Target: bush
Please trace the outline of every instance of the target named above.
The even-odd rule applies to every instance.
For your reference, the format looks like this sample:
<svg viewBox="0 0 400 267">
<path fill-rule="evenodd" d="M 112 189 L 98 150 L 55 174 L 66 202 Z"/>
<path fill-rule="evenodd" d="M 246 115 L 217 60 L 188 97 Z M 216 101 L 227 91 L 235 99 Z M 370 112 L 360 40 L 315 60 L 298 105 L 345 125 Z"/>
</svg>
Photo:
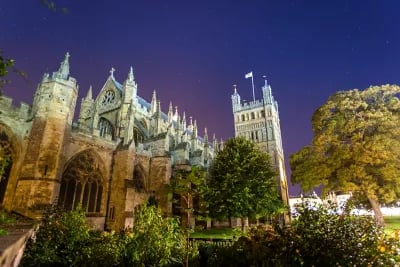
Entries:
<svg viewBox="0 0 400 267">
<path fill-rule="evenodd" d="M 83 253 L 84 257 L 82 259 L 81 266 L 110 266 L 108 267 L 117 266 L 124 266 L 124 258 L 126 251 L 125 247 L 127 242 L 127 236 L 125 231 L 115 232 L 116 231 L 106 232 L 94 231 L 90 233 L 90 240 L 85 245 L 83 249 Z"/>
<path fill-rule="evenodd" d="M 130 237 L 127 242 L 127 261 L 130 265 L 137 266 L 158 266 L 183 265 L 185 261 L 187 249 L 190 249 L 187 242 L 184 232 L 179 228 L 179 221 L 175 218 L 163 217 L 158 208 L 153 206 L 145 206 L 136 212 L 135 217 L 135 222 Z M 196 252 L 192 250 L 188 251 L 190 258 L 195 257 Z"/>
<path fill-rule="evenodd" d="M 28 240 L 24 253 L 22 261 L 22 266 L 79 266 L 85 257 L 83 252 L 85 244 L 89 243 L 89 228 L 85 221 L 85 217 L 84 212 L 80 209 L 70 212 L 65 213 L 56 207 L 53 207 L 45 213 L 41 222 L 34 236 Z"/>
<path fill-rule="evenodd" d="M 203 247 L 200 255 L 206 255 L 207 266 L 393 266 L 400 261 L 399 233 L 393 233 L 391 237 L 385 235 L 382 228 L 377 226 L 372 217 L 355 216 L 346 214 L 334 214 L 330 208 L 302 206 L 299 210 L 299 217 L 292 223 L 291 227 L 272 226 L 258 226 L 250 230 L 246 236 L 240 238 L 233 246 L 225 248 Z"/>
</svg>

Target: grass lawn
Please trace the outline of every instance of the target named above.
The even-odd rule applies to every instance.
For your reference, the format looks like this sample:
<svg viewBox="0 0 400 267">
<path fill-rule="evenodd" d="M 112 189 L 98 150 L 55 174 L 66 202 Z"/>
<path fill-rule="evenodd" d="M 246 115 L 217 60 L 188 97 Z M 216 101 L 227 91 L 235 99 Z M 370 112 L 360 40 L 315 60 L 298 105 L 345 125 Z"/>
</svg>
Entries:
<svg viewBox="0 0 400 267">
<path fill-rule="evenodd" d="M 198 230 L 192 233 L 191 233 L 190 237 L 195 238 L 214 239 L 232 239 L 234 230 L 230 228 L 214 228 L 210 229 Z"/>
<path fill-rule="evenodd" d="M 211 228 L 213 229 L 197 230 L 195 232 L 191 233 L 190 237 L 194 238 L 215 239 L 233 239 L 234 229 L 228 228 Z M 385 225 L 385 232 L 389 233 L 393 231 L 394 230 L 400 230 L 400 216 L 386 216 L 384 217 Z"/>
<path fill-rule="evenodd" d="M 385 230 L 386 232 L 390 232 L 394 230 L 400 230 L 400 216 L 386 216 L 384 217 L 385 225 Z"/>
</svg>

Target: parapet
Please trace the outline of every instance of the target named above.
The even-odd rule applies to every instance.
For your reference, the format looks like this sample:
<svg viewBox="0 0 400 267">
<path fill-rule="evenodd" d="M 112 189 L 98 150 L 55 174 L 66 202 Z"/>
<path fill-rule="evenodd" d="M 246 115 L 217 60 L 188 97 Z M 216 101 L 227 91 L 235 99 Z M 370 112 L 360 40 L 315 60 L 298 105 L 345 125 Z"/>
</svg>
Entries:
<svg viewBox="0 0 400 267">
<path fill-rule="evenodd" d="M 23 102 L 20 102 L 20 106 L 19 107 L 13 106 L 13 99 L 9 97 L 3 95 L 1 96 L 0 97 L 0 110 L 1 114 L 5 114 L 7 116 L 12 117 L 16 119 L 21 119 L 26 120 L 29 118 L 31 111 L 31 106 Z"/>
</svg>

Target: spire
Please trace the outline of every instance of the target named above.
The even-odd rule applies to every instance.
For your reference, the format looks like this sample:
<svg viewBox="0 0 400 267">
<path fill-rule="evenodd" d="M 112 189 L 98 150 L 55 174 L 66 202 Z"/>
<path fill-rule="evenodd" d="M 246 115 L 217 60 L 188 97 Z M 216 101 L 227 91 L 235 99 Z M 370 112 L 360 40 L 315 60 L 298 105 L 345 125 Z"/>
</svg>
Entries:
<svg viewBox="0 0 400 267">
<path fill-rule="evenodd" d="M 182 130 L 185 132 L 187 126 L 186 123 L 186 117 L 185 112 L 183 112 L 182 123 Z"/>
<path fill-rule="evenodd" d="M 86 100 L 92 99 L 92 85 L 90 85 L 89 89 L 86 96 Z"/>
<path fill-rule="evenodd" d="M 213 135 L 213 145 L 214 151 L 217 151 L 217 141 L 215 133 Z"/>
<path fill-rule="evenodd" d="M 173 108 L 172 103 L 171 101 L 169 105 L 168 116 L 168 123 L 172 123 L 173 117 Z"/>
<path fill-rule="evenodd" d="M 233 85 L 234 89 L 234 94 L 232 95 L 238 95 L 237 90 L 237 85 L 235 84 Z"/>
<path fill-rule="evenodd" d="M 161 109 L 160 100 L 158 100 L 157 103 L 157 112 L 160 117 L 161 115 Z"/>
<path fill-rule="evenodd" d="M 189 126 L 188 127 L 190 131 L 193 131 L 193 123 L 192 116 L 190 116 L 189 119 Z"/>
<path fill-rule="evenodd" d="M 63 61 L 61 63 L 58 72 L 63 79 L 68 79 L 69 73 L 69 59 L 70 55 L 69 52 L 67 52 Z"/>
<path fill-rule="evenodd" d="M 192 136 L 195 138 L 199 137 L 198 136 L 197 125 L 197 121 L 195 120 L 194 122 Z"/>
<path fill-rule="evenodd" d="M 128 81 L 133 82 L 134 80 L 133 69 L 131 65 L 130 70 L 128 76 Z"/>
<path fill-rule="evenodd" d="M 179 121 L 178 106 L 175 106 L 175 112 L 173 116 L 173 120 L 175 121 Z"/>
<path fill-rule="evenodd" d="M 204 131 L 204 146 L 207 147 L 208 147 L 209 143 L 208 145 L 208 137 L 207 128 L 205 128 Z"/>
<path fill-rule="evenodd" d="M 154 89 L 151 102 L 151 109 L 150 111 L 151 115 L 155 113 L 157 109 L 157 99 L 156 92 Z"/>
</svg>

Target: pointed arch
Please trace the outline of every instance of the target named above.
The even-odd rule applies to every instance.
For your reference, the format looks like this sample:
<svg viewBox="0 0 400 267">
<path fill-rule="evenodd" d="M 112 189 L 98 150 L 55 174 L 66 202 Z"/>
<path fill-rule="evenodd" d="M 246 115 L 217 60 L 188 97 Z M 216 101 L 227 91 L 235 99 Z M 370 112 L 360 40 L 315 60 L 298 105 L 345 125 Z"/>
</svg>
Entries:
<svg viewBox="0 0 400 267">
<path fill-rule="evenodd" d="M 7 126 L 1 123 L 0 124 L 0 169 L 1 167 L 0 176 L 0 204 L 2 204 L 5 199 L 6 191 L 10 180 L 12 176 L 16 178 L 16 163 L 21 154 L 21 148 L 17 138 L 13 131 Z"/>
<path fill-rule="evenodd" d="M 101 117 L 98 124 L 99 134 L 101 137 L 105 137 L 110 136 L 112 140 L 113 138 L 114 140 L 114 127 L 112 123 L 107 119 L 103 117 Z"/>
<path fill-rule="evenodd" d="M 100 212 L 102 207 L 103 193 L 105 186 L 104 164 L 100 157 L 91 149 L 80 152 L 71 158 L 65 166 L 61 181 L 60 193 L 59 194 L 58 205 L 68 210 L 71 210 L 75 208 L 79 205 L 81 205 L 84 211 L 91 213 L 94 212 Z"/>
<path fill-rule="evenodd" d="M 135 189 L 138 192 L 142 192 L 140 193 L 147 192 L 147 185 L 146 180 L 147 182 L 145 171 L 142 165 L 141 164 L 137 164 L 134 168 L 133 180 Z"/>
</svg>

